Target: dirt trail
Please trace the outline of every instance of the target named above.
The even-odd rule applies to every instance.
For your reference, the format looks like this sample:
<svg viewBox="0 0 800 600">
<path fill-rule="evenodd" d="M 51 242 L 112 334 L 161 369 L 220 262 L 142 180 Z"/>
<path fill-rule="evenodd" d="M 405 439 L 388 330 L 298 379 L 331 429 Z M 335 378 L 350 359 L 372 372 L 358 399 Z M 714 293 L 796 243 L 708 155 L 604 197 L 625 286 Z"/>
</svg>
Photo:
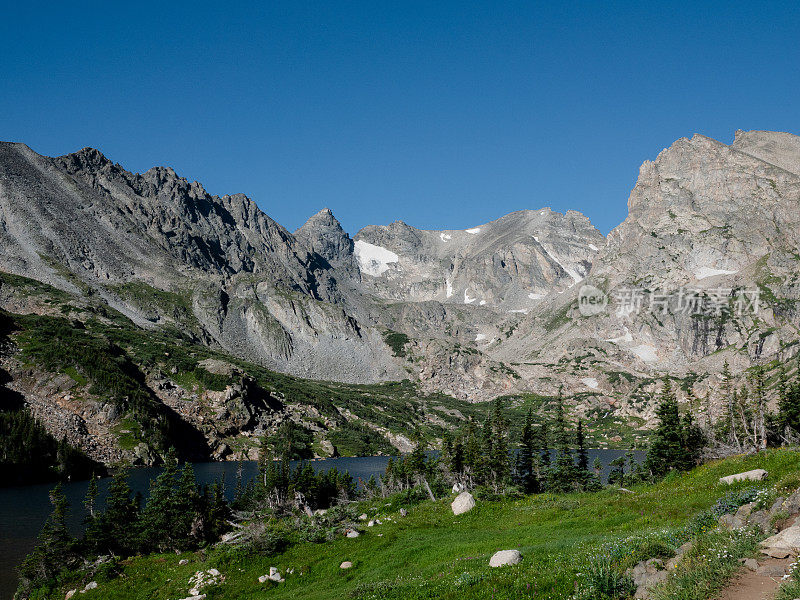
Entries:
<svg viewBox="0 0 800 600">
<path fill-rule="evenodd" d="M 779 588 L 783 571 L 787 568 L 792 559 L 779 559 L 763 557 L 758 560 L 760 566 L 758 570 L 753 571 L 743 566 L 739 574 L 718 596 L 716 600 L 773 600 Z"/>
</svg>

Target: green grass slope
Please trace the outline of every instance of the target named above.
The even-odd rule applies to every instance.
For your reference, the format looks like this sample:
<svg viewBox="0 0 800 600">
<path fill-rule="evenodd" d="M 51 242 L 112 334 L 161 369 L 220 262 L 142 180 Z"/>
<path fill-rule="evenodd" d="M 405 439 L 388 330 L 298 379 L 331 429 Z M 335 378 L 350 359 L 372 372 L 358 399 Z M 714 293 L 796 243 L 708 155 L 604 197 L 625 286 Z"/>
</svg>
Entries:
<svg viewBox="0 0 800 600">
<path fill-rule="evenodd" d="M 187 597 L 190 577 L 197 571 L 216 568 L 226 577 L 223 584 L 203 590 L 209 600 L 252 598 L 322 600 L 347 598 L 366 599 L 451 599 L 572 598 L 586 577 L 588 567 L 604 555 L 625 567 L 652 556 L 669 556 L 685 539 L 689 518 L 710 507 L 726 492 L 749 486 L 745 483 L 727 486 L 718 483 L 719 477 L 755 468 L 767 468 L 770 477 L 760 485 L 773 494 L 784 488 L 796 489 L 800 484 L 800 453 L 785 449 L 709 463 L 687 474 L 672 476 L 656 485 L 635 487 L 632 494 L 610 489 L 598 493 L 548 494 L 497 502 L 479 502 L 475 510 L 455 517 L 449 507 L 451 497 L 410 507 L 406 518 L 399 516 L 400 499 L 366 502 L 359 510 L 393 520 L 364 530 L 360 538 L 342 538 L 322 544 L 298 543 L 281 554 L 271 557 L 216 547 L 200 553 L 141 557 L 123 562 L 116 577 L 98 581 L 100 586 L 82 597 L 121 600 Z M 525 558 L 519 566 L 489 569 L 488 559 L 496 550 L 518 548 Z M 281 583 L 259 583 L 257 579 L 275 565 L 287 579 Z M 68 587 L 40 597 L 62 598 Z M 352 561 L 354 567 L 346 571 L 339 568 L 341 561 Z M 187 558 L 189 563 L 179 567 L 179 558 Z"/>
</svg>

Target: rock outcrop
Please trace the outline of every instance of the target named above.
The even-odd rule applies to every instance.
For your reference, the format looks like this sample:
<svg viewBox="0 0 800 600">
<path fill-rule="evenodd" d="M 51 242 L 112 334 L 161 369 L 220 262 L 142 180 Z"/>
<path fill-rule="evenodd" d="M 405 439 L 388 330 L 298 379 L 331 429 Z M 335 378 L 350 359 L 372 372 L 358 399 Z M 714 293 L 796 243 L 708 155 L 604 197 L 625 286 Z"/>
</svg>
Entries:
<svg viewBox="0 0 800 600">
<path fill-rule="evenodd" d="M 474 508 L 476 504 L 474 498 L 470 493 L 465 491 L 460 493 L 450 505 L 454 515 L 459 515 L 468 512 Z"/>
<path fill-rule="evenodd" d="M 517 550 L 502 550 L 497 552 L 490 558 L 489 565 L 491 567 L 500 567 L 508 565 L 514 565 L 519 564 L 522 560 L 522 554 Z"/>
<path fill-rule="evenodd" d="M 628 201 L 628 218 L 606 237 L 577 211 L 522 210 L 466 230 L 419 230 L 403 222 L 365 227 L 351 238 L 326 208 L 291 234 L 241 194 L 214 196 L 164 166 L 133 174 L 91 148 L 57 158 L 42 157 L 23 144 L 0 143 L 0 270 L 46 282 L 89 303 L 106 303 L 146 329 L 177 328 L 194 341 L 297 377 L 360 383 L 415 379 L 425 392 L 441 392 L 473 401 L 526 392 L 578 395 L 572 414 L 590 420 L 597 413 L 653 421 L 653 379 L 661 373 L 681 377 L 696 373 L 694 392 L 713 396 L 724 360 L 737 378 L 752 364 L 786 359 L 796 341 L 800 283 L 797 277 L 800 241 L 800 138 L 784 132 L 738 132 L 730 145 L 699 135 L 680 139 L 642 166 Z M 57 305 L 36 308 L 32 299 L 0 291 L 0 308 L 57 313 Z M 597 314 L 584 315 L 579 304 L 590 289 L 609 300 Z M 687 289 L 699 296 L 702 311 L 683 310 L 678 300 Z M 757 291 L 761 300 L 738 311 L 742 292 Z M 253 419 L 235 406 L 225 406 L 231 418 Z M 665 305 L 652 303 L 657 294 L 669 297 Z"/>
</svg>

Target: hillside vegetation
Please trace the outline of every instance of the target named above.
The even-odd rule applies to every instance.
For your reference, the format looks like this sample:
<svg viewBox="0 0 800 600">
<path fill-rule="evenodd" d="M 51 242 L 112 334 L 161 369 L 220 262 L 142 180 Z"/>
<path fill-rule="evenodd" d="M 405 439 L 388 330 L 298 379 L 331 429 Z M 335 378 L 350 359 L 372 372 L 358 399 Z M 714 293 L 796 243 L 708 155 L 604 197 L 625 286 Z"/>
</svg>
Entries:
<svg viewBox="0 0 800 600">
<path fill-rule="evenodd" d="M 209 600 L 250 598 L 326 600 L 331 599 L 412 599 L 625 598 L 634 591 L 627 585 L 622 571 L 642 560 L 655 557 L 670 558 L 681 544 L 693 539 L 696 549 L 683 576 L 696 587 L 692 594 L 665 586 L 658 598 L 707 598 L 708 590 L 723 584 L 739 557 L 755 553 L 756 534 L 713 531 L 718 516 L 753 498 L 768 505 L 777 494 L 800 487 L 800 453 L 793 450 L 771 450 L 757 454 L 711 462 L 683 474 L 675 472 L 659 483 L 636 485 L 629 492 L 612 487 L 596 493 L 541 494 L 495 501 L 479 499 L 475 510 L 455 517 L 449 505 L 453 497 L 410 503 L 402 494 L 365 502 L 351 508 L 383 523 L 370 527 L 360 524 L 361 535 L 353 540 L 344 536 L 322 543 L 302 542 L 303 521 L 299 521 L 287 531 L 293 543 L 286 551 L 271 555 L 251 549 L 235 549 L 223 544 L 197 552 L 158 554 L 125 560 L 95 576 L 99 588 L 86 592 L 85 597 L 118 600 L 186 597 L 190 578 L 198 571 L 217 569 L 225 580 L 202 590 Z M 718 483 L 721 476 L 761 467 L 770 472 L 767 480 L 760 483 L 744 482 L 729 486 Z M 488 559 L 496 550 L 517 548 L 524 556 L 521 565 L 490 569 Z M 32 598 L 63 598 L 66 591 L 85 583 L 75 578 L 51 590 L 35 593 Z M 258 578 L 270 572 L 276 566 L 286 581 L 259 583 Z M 720 575 L 715 581 L 700 580 L 709 572 Z M 342 561 L 351 561 L 353 568 L 340 569 Z"/>
</svg>

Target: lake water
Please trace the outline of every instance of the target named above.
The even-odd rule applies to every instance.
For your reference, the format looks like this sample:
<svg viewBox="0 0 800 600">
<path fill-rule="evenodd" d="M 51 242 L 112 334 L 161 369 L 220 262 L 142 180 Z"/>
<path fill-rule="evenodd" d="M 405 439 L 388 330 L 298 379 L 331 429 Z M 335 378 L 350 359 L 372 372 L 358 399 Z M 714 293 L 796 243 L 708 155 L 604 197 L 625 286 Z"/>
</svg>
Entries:
<svg viewBox="0 0 800 600">
<path fill-rule="evenodd" d="M 0 489 L 0 600 L 11 600 L 17 585 L 16 568 L 35 545 L 38 534 L 51 511 L 49 492 L 54 484 L 35 485 Z M 341 471 L 348 471 L 355 480 L 368 480 L 370 476 L 383 474 L 389 457 L 344 457 L 309 461 L 316 470 L 325 470 L 335 467 Z M 232 496 L 237 476 L 238 462 L 215 462 L 211 463 L 196 463 L 194 467 L 198 482 L 202 484 L 211 483 L 225 476 L 227 496 Z M 88 485 L 86 481 L 65 484 L 63 488 L 70 505 L 68 524 L 75 533 L 79 532 L 85 515 L 83 504 Z M 146 496 L 150 482 L 161 470 L 157 467 L 144 467 L 130 470 L 130 484 L 134 492 L 138 491 Z M 609 462 L 624 454 L 625 450 L 589 450 L 590 465 L 598 457 L 603 465 L 603 479 L 607 476 Z M 243 462 L 243 480 L 247 481 L 257 474 L 257 462 Z M 104 501 L 110 478 L 102 478 L 99 483 L 99 506 Z M 638 450 L 635 454 L 637 460 L 642 460 L 644 453 Z"/>
</svg>

